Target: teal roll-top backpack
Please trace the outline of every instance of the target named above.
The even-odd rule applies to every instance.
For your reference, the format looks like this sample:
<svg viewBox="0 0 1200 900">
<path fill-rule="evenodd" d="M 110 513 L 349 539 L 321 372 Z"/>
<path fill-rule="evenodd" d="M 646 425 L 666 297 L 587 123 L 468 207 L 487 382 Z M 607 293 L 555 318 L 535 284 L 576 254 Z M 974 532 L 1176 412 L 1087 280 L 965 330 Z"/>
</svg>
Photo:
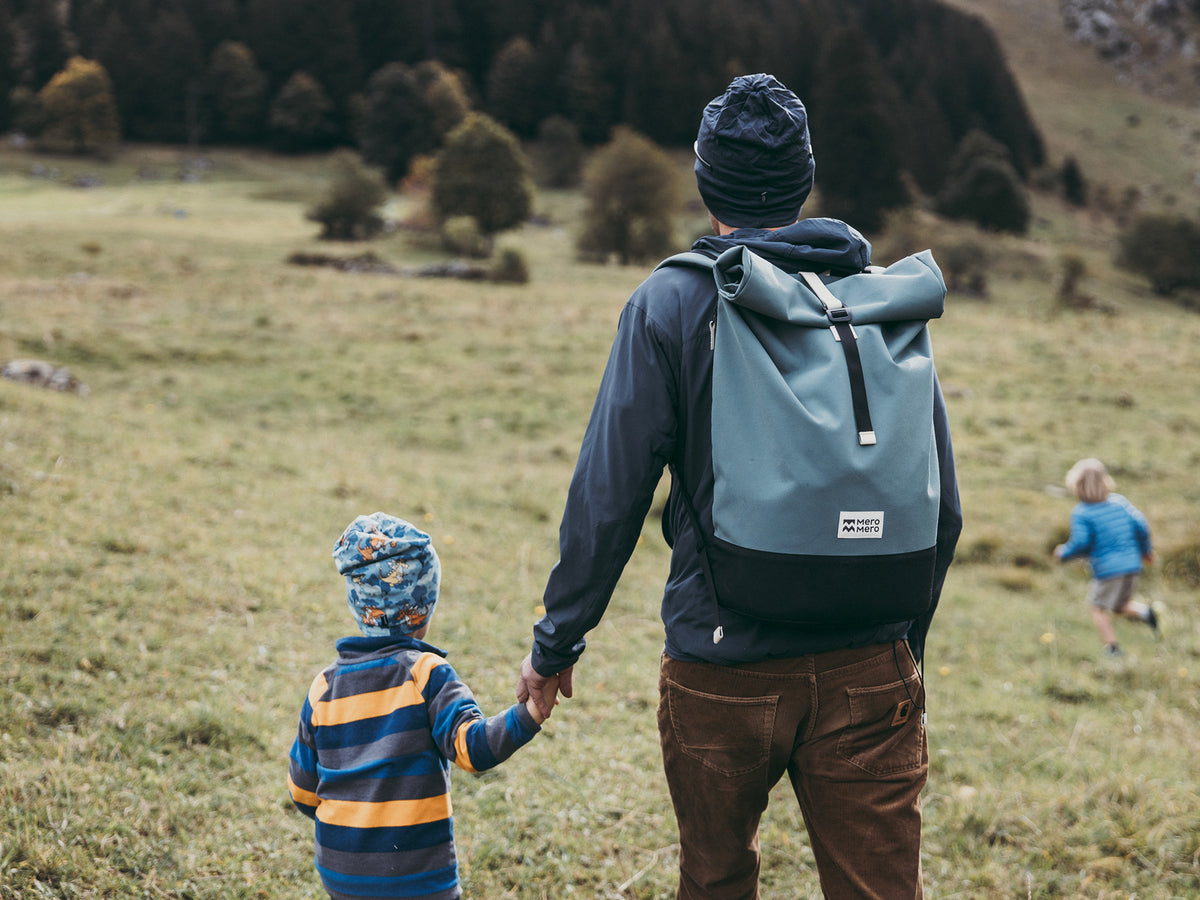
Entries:
<svg viewBox="0 0 1200 900">
<path fill-rule="evenodd" d="M 712 432 L 714 483 L 712 542 L 702 533 L 692 505 L 689 511 L 701 542 L 706 574 L 718 605 L 758 619 L 819 627 L 863 626 L 915 620 L 928 612 L 932 599 L 940 483 L 933 418 L 935 374 L 928 320 L 943 314 L 945 284 L 929 250 L 890 265 L 843 277 L 787 273 L 741 245 L 713 259 L 697 253 L 678 254 L 663 264 L 711 267 L 719 294 L 713 339 Z"/>
</svg>

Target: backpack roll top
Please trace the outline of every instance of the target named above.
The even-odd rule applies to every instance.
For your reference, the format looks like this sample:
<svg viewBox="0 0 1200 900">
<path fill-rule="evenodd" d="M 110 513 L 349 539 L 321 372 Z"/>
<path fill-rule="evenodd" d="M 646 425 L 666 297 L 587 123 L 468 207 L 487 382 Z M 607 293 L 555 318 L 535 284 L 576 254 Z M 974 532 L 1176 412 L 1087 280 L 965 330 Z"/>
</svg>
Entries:
<svg viewBox="0 0 1200 900">
<path fill-rule="evenodd" d="M 713 366 L 714 540 L 707 551 L 719 604 L 756 618 L 821 626 L 898 622 L 922 616 L 931 604 L 940 485 L 933 421 L 935 378 L 928 319 L 942 315 L 946 287 L 929 251 L 906 258 L 888 268 L 808 284 L 815 276 L 788 274 L 742 246 L 724 252 L 713 265 L 718 297 Z"/>
</svg>

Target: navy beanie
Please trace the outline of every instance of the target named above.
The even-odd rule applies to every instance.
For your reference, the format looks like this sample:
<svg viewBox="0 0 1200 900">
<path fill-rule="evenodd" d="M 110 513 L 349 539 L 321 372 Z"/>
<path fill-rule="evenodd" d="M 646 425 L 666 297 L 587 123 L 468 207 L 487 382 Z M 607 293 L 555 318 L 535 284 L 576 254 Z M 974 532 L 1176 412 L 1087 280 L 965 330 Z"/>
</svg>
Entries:
<svg viewBox="0 0 1200 900">
<path fill-rule="evenodd" d="M 712 100 L 705 108 L 694 149 L 697 158 L 694 166 L 699 192 L 708 210 L 722 223 L 734 227 L 780 227 L 796 221 L 813 185 L 814 167 L 806 111 L 798 97 L 770 74 L 756 74 L 736 77 L 722 95 Z"/>
</svg>

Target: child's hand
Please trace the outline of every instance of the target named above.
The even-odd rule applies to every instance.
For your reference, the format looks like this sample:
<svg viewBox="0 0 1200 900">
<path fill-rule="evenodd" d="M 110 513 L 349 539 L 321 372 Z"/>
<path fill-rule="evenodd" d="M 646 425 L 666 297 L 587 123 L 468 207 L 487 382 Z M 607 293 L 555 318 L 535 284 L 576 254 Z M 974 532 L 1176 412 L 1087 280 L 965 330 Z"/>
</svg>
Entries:
<svg viewBox="0 0 1200 900">
<path fill-rule="evenodd" d="M 526 708 L 534 720 L 536 724 L 540 725 L 543 724 L 547 717 L 543 715 L 538 705 L 531 699 L 526 699 L 525 704 Z"/>
</svg>

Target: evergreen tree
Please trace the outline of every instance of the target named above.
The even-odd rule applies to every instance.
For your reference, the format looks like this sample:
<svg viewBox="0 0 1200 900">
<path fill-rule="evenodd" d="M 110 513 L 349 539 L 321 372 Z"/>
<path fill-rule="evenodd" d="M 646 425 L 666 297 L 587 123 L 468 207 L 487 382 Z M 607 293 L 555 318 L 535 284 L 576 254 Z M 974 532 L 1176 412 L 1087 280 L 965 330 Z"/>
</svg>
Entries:
<svg viewBox="0 0 1200 900">
<path fill-rule="evenodd" d="M 1084 206 L 1087 202 L 1087 185 L 1081 170 L 1076 159 L 1072 156 L 1066 159 L 1061 167 L 1060 177 L 1065 198 L 1072 206 Z"/>
<path fill-rule="evenodd" d="M 436 157 L 431 199 L 433 210 L 440 221 L 456 216 L 472 216 L 485 236 L 519 225 L 528 217 L 532 207 L 533 191 L 528 172 L 528 162 L 516 138 L 501 125 L 482 113 L 473 112 L 447 136 L 443 147 Z"/>
<path fill-rule="evenodd" d="M 15 28 L 10 7 L 10 0 L 0 0 L 0 133 L 6 133 L 13 125 L 13 106 L 11 93 L 17 85 L 15 65 Z"/>
<path fill-rule="evenodd" d="M 110 77 L 99 63 L 74 56 L 62 71 L 54 76 L 37 96 L 46 118 L 41 140 L 52 149 L 64 149 L 78 153 L 109 153 L 120 138 L 120 128 Z"/>
<path fill-rule="evenodd" d="M 460 124 L 472 108 L 471 100 L 460 71 L 450 71 L 438 60 L 426 60 L 417 64 L 413 70 L 420 91 L 433 115 L 432 124 L 433 133 L 439 144 L 446 135 Z"/>
<path fill-rule="evenodd" d="M 488 110 L 492 117 L 519 135 L 532 136 L 542 116 L 542 104 L 543 90 L 533 46 L 525 36 L 517 36 L 510 40 L 495 57 L 487 78 L 486 93 Z"/>
<path fill-rule="evenodd" d="M 243 142 L 254 140 L 263 130 L 265 123 L 267 81 L 248 46 L 240 42 L 225 40 L 214 50 L 205 75 L 205 91 L 212 138 L 222 141 Z"/>
<path fill-rule="evenodd" d="M 1031 213 L 1025 190 L 1018 173 L 1011 162 L 1008 148 L 984 132 L 975 130 L 964 138 L 951 162 L 949 175 L 945 185 L 936 197 L 935 208 L 940 214 L 952 218 L 972 221 L 984 228 L 1021 234 L 1026 231 Z"/>
<path fill-rule="evenodd" d="M 126 135 L 132 139 L 179 141 L 197 138 L 200 91 L 204 60 L 201 42 L 179 0 L 169 0 L 156 9 L 149 0 L 122 0 L 105 7 L 92 7 L 81 14 L 94 23 L 102 11 L 104 16 L 97 33 L 84 42 L 111 76 Z"/>
<path fill-rule="evenodd" d="M 648 3 L 641 9 L 645 20 L 635 35 L 624 66 L 625 82 L 621 121 L 637 132 L 660 144 L 685 145 L 688 140 L 694 140 L 700 111 L 713 94 L 705 95 L 705 79 L 698 78 L 686 59 L 662 8 Z M 714 86 L 717 93 L 725 86 Z"/>
<path fill-rule="evenodd" d="M 241 0 L 180 0 L 180 8 L 186 15 L 194 28 L 201 45 L 202 53 L 209 58 L 219 45 L 226 42 L 238 40 L 243 31 Z"/>
<path fill-rule="evenodd" d="M 812 129 L 816 174 L 822 213 L 846 221 L 862 231 L 873 232 L 882 228 L 886 211 L 907 203 L 888 98 L 894 92 L 872 48 L 863 42 L 860 34 L 846 27 L 831 32 L 823 49 L 819 69 L 822 74 L 812 101 Z"/>
<path fill-rule="evenodd" d="M 541 123 L 535 148 L 537 164 L 537 174 L 542 183 L 549 187 L 560 188 L 573 187 L 579 183 L 584 157 L 584 149 L 577 127 L 563 116 L 550 116 Z"/>
<path fill-rule="evenodd" d="M 387 65 L 372 75 L 367 84 L 359 142 L 364 160 L 383 167 L 389 182 L 396 183 L 404 177 L 413 158 L 437 149 L 437 136 L 434 129 L 435 113 L 414 71 L 404 63 L 394 62 Z"/>
<path fill-rule="evenodd" d="M 330 147 L 336 131 L 333 121 L 333 105 L 321 85 L 306 72 L 297 71 L 283 86 L 272 103 L 269 111 L 268 124 L 275 147 L 286 152 L 303 152 Z"/>
<path fill-rule="evenodd" d="M 372 74 L 390 62 L 402 62 L 411 65 L 424 58 L 433 58 L 427 47 L 428 42 L 426 17 L 432 18 L 434 4 L 428 0 L 353 0 L 351 14 L 363 71 Z"/>
<path fill-rule="evenodd" d="M 566 117 L 578 127 L 585 142 L 594 144 L 605 141 L 615 121 L 613 91 L 607 82 L 601 78 L 598 68 L 582 45 L 577 45 L 569 52 L 564 80 L 564 89 L 566 100 Z"/>
<path fill-rule="evenodd" d="M 679 200 L 674 164 L 666 153 L 651 141 L 621 125 L 615 129 L 612 141 L 598 151 L 588 167 L 585 177 L 586 210 L 578 245 L 581 255 L 588 258 L 604 257 L 614 253 L 623 264 L 664 257 L 673 245 L 672 222 Z"/>
<path fill-rule="evenodd" d="M 61 12 L 64 6 L 56 0 L 24 0 L 24 10 L 19 17 L 18 26 L 23 36 L 25 69 L 21 78 L 36 89 L 43 86 L 66 66 L 70 57 L 69 38 Z"/>
<path fill-rule="evenodd" d="M 348 124 L 350 98 L 362 89 L 362 73 L 350 3 L 321 0 L 247 0 L 247 41 L 274 90 L 299 71 L 305 72 L 318 83 L 332 105 L 328 119 L 342 132 Z"/>
</svg>

